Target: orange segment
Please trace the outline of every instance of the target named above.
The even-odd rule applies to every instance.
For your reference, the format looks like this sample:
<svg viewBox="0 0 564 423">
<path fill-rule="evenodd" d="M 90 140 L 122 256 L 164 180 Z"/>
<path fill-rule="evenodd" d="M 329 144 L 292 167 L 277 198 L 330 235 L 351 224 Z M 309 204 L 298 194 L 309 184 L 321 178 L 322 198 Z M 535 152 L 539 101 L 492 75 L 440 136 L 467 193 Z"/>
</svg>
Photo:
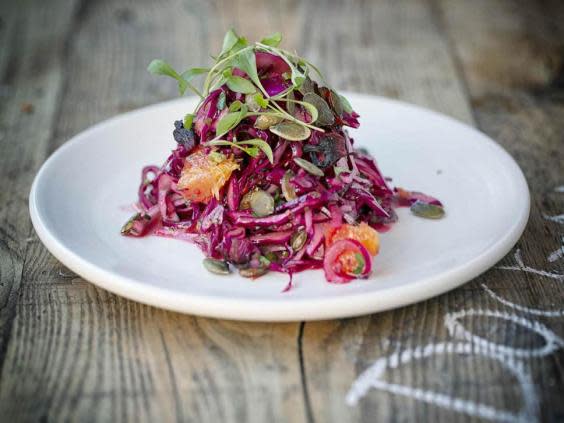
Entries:
<svg viewBox="0 0 564 423">
<path fill-rule="evenodd" d="M 229 179 L 233 171 L 239 168 L 239 166 L 234 159 L 230 157 L 219 163 L 212 162 L 205 153 L 203 149 L 198 149 L 186 158 L 177 187 L 181 190 L 183 195 L 187 200 L 199 202 L 207 202 L 214 196 L 218 198 L 220 190 Z"/>
<path fill-rule="evenodd" d="M 363 222 L 357 225 L 344 224 L 335 229 L 330 229 L 326 235 L 326 243 L 328 247 L 337 241 L 345 239 L 352 239 L 361 243 L 373 257 L 379 253 L 379 236 L 376 230 Z"/>
</svg>

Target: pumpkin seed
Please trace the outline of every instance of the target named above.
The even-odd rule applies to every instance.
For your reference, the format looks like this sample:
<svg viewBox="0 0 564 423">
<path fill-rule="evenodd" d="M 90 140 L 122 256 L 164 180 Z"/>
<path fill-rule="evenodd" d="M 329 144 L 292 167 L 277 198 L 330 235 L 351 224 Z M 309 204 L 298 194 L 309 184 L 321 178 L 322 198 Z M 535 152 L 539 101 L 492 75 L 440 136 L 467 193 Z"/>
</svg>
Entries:
<svg viewBox="0 0 564 423">
<path fill-rule="evenodd" d="M 121 229 L 121 234 L 129 234 L 133 228 L 134 222 L 139 219 L 141 215 L 140 213 L 137 213 L 129 219 L 123 226 Z"/>
<path fill-rule="evenodd" d="M 240 202 L 239 209 L 242 210 L 246 210 L 251 208 L 250 202 L 251 198 L 255 191 L 256 190 L 252 190 L 248 192 L 242 197 L 242 198 Z"/>
<path fill-rule="evenodd" d="M 344 111 L 344 107 L 342 103 L 341 98 L 339 94 L 333 90 L 331 90 L 330 102 L 333 109 L 338 116 L 342 115 Z"/>
<path fill-rule="evenodd" d="M 306 77 L 306 78 L 299 89 L 300 92 L 305 95 L 305 94 L 314 92 L 315 91 L 315 87 L 313 81 L 308 77 Z"/>
<path fill-rule="evenodd" d="M 264 114 L 266 115 L 261 115 L 257 117 L 256 121 L 254 126 L 259 129 L 264 130 L 268 129 L 273 126 L 281 122 L 282 120 L 283 119 L 279 116 L 270 114 Z"/>
<path fill-rule="evenodd" d="M 311 134 L 311 130 L 305 126 L 299 124 L 294 122 L 288 121 L 283 121 L 269 128 L 269 130 L 273 133 L 285 139 L 292 141 L 301 141 L 309 138 Z"/>
<path fill-rule="evenodd" d="M 225 261 L 209 258 L 205 258 L 203 261 L 204 267 L 210 272 L 215 274 L 224 275 L 231 273 L 229 267 L 228 263 Z"/>
<path fill-rule="evenodd" d="M 286 98 L 287 100 L 291 100 L 286 103 L 287 110 L 290 115 L 295 116 L 296 107 L 296 103 L 293 102 L 294 99 L 295 101 L 295 96 L 293 91 L 291 91 L 287 94 Z"/>
<path fill-rule="evenodd" d="M 281 180 L 281 187 L 283 195 L 286 200 L 287 201 L 291 201 L 297 198 L 297 195 L 293 186 L 291 185 L 290 180 L 294 175 L 294 173 L 290 170 L 288 170 L 284 175 Z"/>
<path fill-rule="evenodd" d="M 270 252 L 266 252 L 264 255 L 269 262 L 276 262 L 278 261 L 278 257 L 276 253 L 272 251 L 268 251 Z"/>
<path fill-rule="evenodd" d="M 324 126 L 333 125 L 335 121 L 334 115 L 331 109 L 325 100 L 318 95 L 312 92 L 304 94 L 303 101 L 312 104 L 316 108 L 318 112 L 318 116 L 316 120 L 316 125 L 320 126 Z"/>
<path fill-rule="evenodd" d="M 297 232 L 292 235 L 291 239 L 291 243 L 290 244 L 293 250 L 296 251 L 300 250 L 305 244 L 307 240 L 307 235 L 304 229 Z"/>
<path fill-rule="evenodd" d="M 250 207 L 256 216 L 261 217 L 271 215 L 274 211 L 274 199 L 271 194 L 262 190 L 258 190 L 253 192 L 250 198 Z"/>
<path fill-rule="evenodd" d="M 216 104 L 217 109 L 221 111 L 222 110 L 225 108 L 226 104 L 226 95 L 224 91 L 222 91 L 219 96 L 217 102 L 217 106 Z"/>
<path fill-rule="evenodd" d="M 304 159 L 300 158 L 294 158 L 294 162 L 303 169 L 305 170 L 309 173 L 315 176 L 323 177 L 324 176 L 324 172 L 318 167 L 312 163 Z"/>
<path fill-rule="evenodd" d="M 258 267 L 254 268 L 243 268 L 239 269 L 239 273 L 242 277 L 251 278 L 257 278 L 264 275 L 264 274 L 268 273 L 268 269 L 265 267 Z"/>
<path fill-rule="evenodd" d="M 412 213 L 420 217 L 431 219 L 439 219 L 443 217 L 445 213 L 443 207 L 433 204 L 426 203 L 418 200 L 411 205 L 410 209 Z"/>
</svg>

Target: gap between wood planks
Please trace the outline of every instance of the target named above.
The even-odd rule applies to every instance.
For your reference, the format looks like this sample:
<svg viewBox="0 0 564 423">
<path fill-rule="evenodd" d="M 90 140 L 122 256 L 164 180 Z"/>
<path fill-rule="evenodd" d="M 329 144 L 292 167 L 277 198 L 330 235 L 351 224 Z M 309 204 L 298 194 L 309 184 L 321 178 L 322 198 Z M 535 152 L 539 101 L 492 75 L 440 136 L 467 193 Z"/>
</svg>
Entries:
<svg viewBox="0 0 564 423">
<path fill-rule="evenodd" d="M 303 340 L 304 330 L 306 322 L 302 321 L 300 323 L 298 336 L 297 341 L 298 352 L 299 358 L 300 376 L 301 380 L 302 394 L 304 405 L 305 413 L 308 423 L 314 423 L 313 413 L 308 387 L 307 378 L 307 374 L 305 370 L 305 366 L 303 344 Z"/>
</svg>

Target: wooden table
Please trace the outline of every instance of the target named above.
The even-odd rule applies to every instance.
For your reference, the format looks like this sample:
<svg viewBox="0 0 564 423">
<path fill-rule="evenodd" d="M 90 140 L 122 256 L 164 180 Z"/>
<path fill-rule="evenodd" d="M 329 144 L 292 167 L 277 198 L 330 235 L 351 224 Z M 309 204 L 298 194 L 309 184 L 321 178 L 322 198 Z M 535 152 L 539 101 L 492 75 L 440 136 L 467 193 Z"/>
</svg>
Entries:
<svg viewBox="0 0 564 423">
<path fill-rule="evenodd" d="M 0 336 L 0 421 L 140 421 L 251 422 L 447 421 L 564 421 L 564 251 L 564 3 L 560 1 L 429 0 L 379 1 L 157 1 L 5 0 L 0 5 Z M 145 69 L 151 58 L 163 57 L 181 69 L 210 62 L 207 54 L 218 50 L 224 31 L 232 25 L 253 40 L 278 29 L 285 34 L 285 45 L 316 62 L 339 88 L 397 98 L 438 110 L 488 133 L 515 157 L 527 176 L 532 196 L 531 217 L 524 235 L 512 252 L 487 273 L 454 291 L 419 304 L 376 315 L 332 321 L 280 324 L 222 321 L 171 313 L 123 299 L 95 287 L 65 268 L 46 251 L 31 228 L 27 205 L 31 180 L 47 156 L 75 134 L 93 124 L 127 110 L 175 97 L 174 83 L 150 76 Z"/>
</svg>

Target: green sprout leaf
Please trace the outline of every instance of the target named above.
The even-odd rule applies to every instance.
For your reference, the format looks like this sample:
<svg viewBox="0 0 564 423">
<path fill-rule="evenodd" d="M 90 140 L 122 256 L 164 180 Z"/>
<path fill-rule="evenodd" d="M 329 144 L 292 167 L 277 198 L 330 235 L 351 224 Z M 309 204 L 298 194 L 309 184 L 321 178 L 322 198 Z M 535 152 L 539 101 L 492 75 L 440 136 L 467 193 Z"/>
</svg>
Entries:
<svg viewBox="0 0 564 423">
<path fill-rule="evenodd" d="M 276 32 L 276 33 L 270 35 L 264 38 L 259 42 L 261 43 L 270 46 L 274 47 L 278 47 L 282 40 L 282 36 L 280 32 Z"/>
<path fill-rule="evenodd" d="M 253 83 L 259 87 L 262 87 L 258 75 L 256 65 L 255 52 L 251 49 L 243 50 L 233 58 L 233 66 L 238 68 L 247 74 Z"/>
<path fill-rule="evenodd" d="M 181 74 L 181 78 L 188 82 L 189 82 L 197 76 L 204 74 L 206 74 L 211 69 L 207 68 L 191 68 Z"/>
<path fill-rule="evenodd" d="M 245 103 L 250 111 L 255 113 L 260 111 L 261 107 L 256 101 L 255 99 L 255 95 L 253 94 L 246 94 L 245 99 Z"/>
<path fill-rule="evenodd" d="M 226 82 L 228 87 L 233 91 L 245 94 L 251 94 L 256 92 L 256 87 L 248 80 L 242 77 L 238 76 L 229 76 Z"/>
<path fill-rule="evenodd" d="M 245 103 L 252 112 L 258 112 L 262 109 L 266 109 L 269 103 L 262 95 L 262 93 L 255 93 L 247 94 L 245 98 Z"/>
<path fill-rule="evenodd" d="M 227 67 L 222 71 L 222 75 L 226 80 L 232 76 L 232 69 L 231 67 Z"/>
<path fill-rule="evenodd" d="M 186 114 L 184 118 L 183 124 L 184 128 L 189 129 L 192 127 L 194 116 L 193 114 Z"/>
<path fill-rule="evenodd" d="M 224 140 L 213 140 L 207 143 L 207 144 L 215 146 L 228 146 L 239 149 L 243 151 L 252 157 L 258 156 L 259 152 L 263 151 L 270 162 L 273 163 L 273 153 L 270 145 L 263 140 L 258 138 L 254 139 L 246 140 L 243 141 L 235 142 Z M 250 145 L 250 147 L 246 147 L 246 145 Z"/>
<path fill-rule="evenodd" d="M 248 147 L 243 150 L 247 153 L 247 154 L 254 158 L 258 156 L 260 150 L 256 147 Z"/>
<path fill-rule="evenodd" d="M 291 80 L 293 85 L 297 88 L 298 88 L 302 85 L 305 80 L 307 74 L 301 71 L 296 67 L 295 66 L 291 66 L 292 70 L 292 75 Z"/>
<path fill-rule="evenodd" d="M 233 29 L 229 29 L 225 35 L 224 38 L 221 52 L 219 56 L 220 57 L 226 54 L 227 53 L 239 42 L 240 38 L 235 32 Z"/>
<path fill-rule="evenodd" d="M 233 47 L 229 52 L 231 54 L 233 54 L 243 49 L 249 45 L 248 40 L 244 37 L 240 37 L 236 44 Z"/>
<path fill-rule="evenodd" d="M 226 133 L 240 123 L 240 122 L 245 116 L 247 112 L 247 107 L 243 103 L 240 110 L 236 112 L 227 113 L 226 115 L 221 118 L 217 124 L 216 133 L 218 137 Z"/>
<path fill-rule="evenodd" d="M 159 59 L 154 59 L 149 65 L 147 69 L 151 74 L 168 76 L 174 78 L 178 83 L 179 91 L 182 96 L 188 88 L 200 97 L 203 97 L 199 90 L 194 87 L 189 81 L 198 75 L 206 72 L 209 70 L 202 68 L 194 68 L 187 71 L 180 75 L 171 65 L 164 61 Z"/>
<path fill-rule="evenodd" d="M 219 135 L 224 134 L 234 127 L 240 122 L 241 118 L 241 112 L 234 112 L 232 113 L 228 113 L 220 119 L 217 125 L 216 134 Z"/>
<path fill-rule="evenodd" d="M 151 74 L 158 75 L 162 75 L 169 76 L 176 79 L 180 77 L 178 73 L 173 69 L 171 65 L 164 61 L 159 59 L 154 59 L 149 65 L 147 69 Z"/>
<path fill-rule="evenodd" d="M 171 65 L 164 61 L 159 59 L 154 59 L 149 65 L 147 69 L 151 74 L 157 75 L 168 76 L 173 78 L 177 80 L 180 94 L 183 95 L 185 92 L 188 85 L 187 81 L 182 78 L 181 76 Z"/>
<path fill-rule="evenodd" d="M 230 104 L 229 108 L 229 112 L 235 112 L 241 110 L 242 104 L 242 102 L 238 100 L 235 101 Z"/>
<path fill-rule="evenodd" d="M 222 75 L 224 74 L 218 74 L 220 75 L 216 75 L 216 79 L 214 79 L 212 84 L 210 88 L 210 91 L 212 91 L 223 86 L 226 82 L 226 78 Z"/>
<path fill-rule="evenodd" d="M 271 148 L 269 144 L 263 140 L 258 138 L 254 139 L 241 141 L 238 142 L 238 144 L 243 144 L 252 145 L 259 148 L 259 149 L 263 151 L 270 162 L 273 163 L 273 153 Z"/>
<path fill-rule="evenodd" d="M 261 107 L 263 108 L 267 108 L 269 103 L 269 101 L 263 97 L 261 93 L 257 93 L 254 95 L 254 99 L 257 104 Z"/>
</svg>

